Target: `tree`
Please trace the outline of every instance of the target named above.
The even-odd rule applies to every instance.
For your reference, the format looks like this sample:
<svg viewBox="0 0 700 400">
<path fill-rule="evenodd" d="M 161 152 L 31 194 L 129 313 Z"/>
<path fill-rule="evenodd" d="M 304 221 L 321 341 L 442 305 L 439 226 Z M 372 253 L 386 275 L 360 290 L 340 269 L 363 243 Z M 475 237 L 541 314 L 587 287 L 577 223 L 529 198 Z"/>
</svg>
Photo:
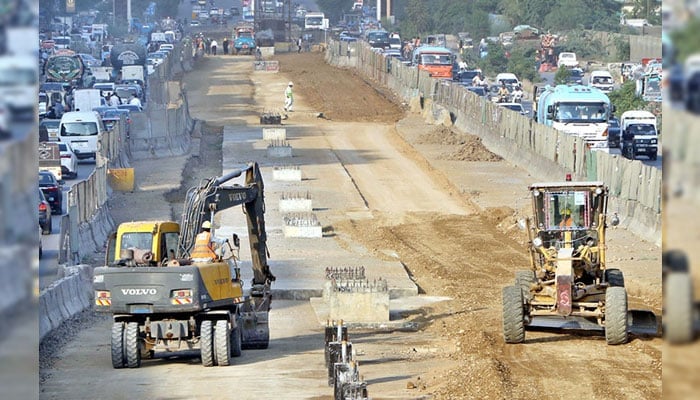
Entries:
<svg viewBox="0 0 700 400">
<path fill-rule="evenodd" d="M 490 43 L 488 47 L 488 55 L 478 63 L 481 69 L 487 74 L 494 74 L 506 71 L 508 68 L 508 60 L 505 55 L 505 48 L 499 44 Z"/>
<path fill-rule="evenodd" d="M 571 73 L 569 69 L 565 67 L 560 67 L 557 71 L 554 78 L 554 83 L 557 85 L 563 84 L 567 84 L 568 80 L 571 75 Z"/>
<path fill-rule="evenodd" d="M 511 55 L 508 61 L 507 71 L 516 74 L 520 80 L 528 80 L 534 83 L 538 82 L 542 79 L 535 68 L 534 57 L 535 49 L 533 48 L 526 49 L 520 48 L 515 48 L 511 50 Z"/>
<path fill-rule="evenodd" d="M 421 0 L 409 0 L 409 2 L 406 11 L 407 23 L 412 27 L 414 32 L 418 35 L 424 35 L 431 32 L 432 26 L 430 18 L 430 11 L 426 3 Z"/>
<path fill-rule="evenodd" d="M 618 89 L 608 94 L 612 104 L 614 104 L 616 108 L 616 115 L 620 115 L 626 111 L 633 110 L 643 110 L 647 108 L 648 102 L 644 101 L 641 96 L 636 94 L 636 81 L 627 81 Z"/>
</svg>

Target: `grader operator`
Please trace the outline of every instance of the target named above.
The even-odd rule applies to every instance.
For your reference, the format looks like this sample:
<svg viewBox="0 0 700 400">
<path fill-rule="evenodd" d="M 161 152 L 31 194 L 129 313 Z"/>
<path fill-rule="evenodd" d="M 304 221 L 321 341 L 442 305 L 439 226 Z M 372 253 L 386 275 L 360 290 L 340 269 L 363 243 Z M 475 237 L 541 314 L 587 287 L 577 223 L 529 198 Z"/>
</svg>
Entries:
<svg viewBox="0 0 700 400">
<path fill-rule="evenodd" d="M 604 330 L 607 343 L 613 345 L 627 343 L 631 322 L 637 323 L 641 330 L 656 331 L 656 318 L 652 312 L 641 310 L 629 311 L 623 273 L 620 269 L 607 268 L 606 257 L 606 243 L 608 188 L 601 182 L 573 182 L 536 183 L 529 187 L 535 217 L 526 219 L 525 224 L 529 237 L 530 269 L 516 272 L 515 285 L 503 288 L 503 322 L 504 338 L 507 343 L 520 343 L 525 340 L 525 327 L 585 330 Z M 620 222 L 616 215 L 610 218 L 610 223 L 614 226 Z"/>
<path fill-rule="evenodd" d="M 138 368 L 143 357 L 172 356 L 185 351 L 199 350 L 203 366 L 226 366 L 246 348 L 267 348 L 269 341 L 268 315 L 271 301 L 270 285 L 275 279 L 268 266 L 264 210 L 263 181 L 257 164 L 253 163 L 221 177 L 208 179 L 188 191 L 180 224 L 169 221 L 128 222 L 120 225 L 114 238 L 114 252 L 108 252 L 106 266 L 94 269 L 95 310 L 114 314 L 111 341 L 111 357 L 113 368 Z M 216 212 L 241 204 L 246 216 L 254 276 L 251 288 L 244 292 L 237 257 L 239 239 L 235 233 L 230 240 L 220 240 L 215 252 L 200 247 L 210 245 L 200 234 L 200 227 L 213 238 L 213 231 L 206 232 Z M 245 183 L 225 186 L 226 182 L 245 173 Z"/>
</svg>

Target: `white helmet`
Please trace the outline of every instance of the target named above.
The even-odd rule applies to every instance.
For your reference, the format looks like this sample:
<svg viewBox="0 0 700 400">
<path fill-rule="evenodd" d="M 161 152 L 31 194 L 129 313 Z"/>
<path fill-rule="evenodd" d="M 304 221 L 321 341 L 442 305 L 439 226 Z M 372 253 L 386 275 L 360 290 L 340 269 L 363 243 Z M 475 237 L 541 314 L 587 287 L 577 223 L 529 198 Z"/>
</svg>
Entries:
<svg viewBox="0 0 700 400">
<path fill-rule="evenodd" d="M 288 86 L 291 86 L 289 87 L 293 86 L 293 82 L 290 81 L 288 84 Z"/>
<path fill-rule="evenodd" d="M 211 229 L 211 222 L 209 220 L 205 220 L 207 221 L 204 221 L 202 225 L 202 229 Z"/>
</svg>

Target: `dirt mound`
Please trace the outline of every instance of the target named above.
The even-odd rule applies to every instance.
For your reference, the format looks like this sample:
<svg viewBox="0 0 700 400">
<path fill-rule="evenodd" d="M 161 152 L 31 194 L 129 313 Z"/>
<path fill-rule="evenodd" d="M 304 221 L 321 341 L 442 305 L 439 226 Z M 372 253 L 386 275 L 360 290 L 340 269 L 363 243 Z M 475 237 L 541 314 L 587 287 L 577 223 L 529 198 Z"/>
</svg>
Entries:
<svg viewBox="0 0 700 400">
<path fill-rule="evenodd" d="M 322 112 L 327 118 L 337 121 L 372 122 L 397 122 L 403 115 L 401 108 L 391 101 L 393 95 L 379 86 L 374 86 L 363 80 L 353 72 L 341 69 L 327 67 L 322 53 L 290 53 L 276 55 L 280 63 L 280 72 L 288 76 L 294 83 L 294 88 L 314 112 Z M 349 74 L 354 78 L 349 80 Z"/>
<path fill-rule="evenodd" d="M 463 144 L 453 151 L 442 154 L 437 159 L 453 161 L 478 161 L 495 162 L 504 160 L 501 157 L 491 152 L 482 145 L 481 139 L 475 136 L 470 136 L 471 140 L 466 141 L 469 143 Z"/>
<path fill-rule="evenodd" d="M 462 145 L 467 143 L 468 139 L 463 135 L 458 133 L 447 127 L 441 125 L 436 127 L 431 131 L 420 136 L 415 143 L 422 144 L 456 145 Z"/>
</svg>

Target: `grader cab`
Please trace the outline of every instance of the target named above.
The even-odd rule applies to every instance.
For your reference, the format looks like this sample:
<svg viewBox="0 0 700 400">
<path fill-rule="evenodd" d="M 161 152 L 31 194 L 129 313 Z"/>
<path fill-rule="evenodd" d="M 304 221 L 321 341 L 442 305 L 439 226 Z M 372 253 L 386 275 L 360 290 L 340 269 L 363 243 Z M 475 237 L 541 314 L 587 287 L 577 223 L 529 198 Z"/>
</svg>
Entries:
<svg viewBox="0 0 700 400">
<path fill-rule="evenodd" d="M 626 290 L 622 271 L 606 267 L 606 230 L 608 222 L 614 226 L 620 222 L 616 215 L 608 219 L 607 211 L 608 199 L 608 188 L 601 182 L 566 182 L 532 184 L 529 188 L 533 206 L 533 217 L 523 221 L 529 236 L 530 269 L 516 272 L 515 285 L 503 288 L 503 325 L 505 341 L 510 344 L 524 342 L 526 327 L 586 330 L 604 330 L 607 343 L 613 345 L 628 342 L 628 320 L 654 319 L 649 324 L 655 324 L 655 317 L 647 312 L 639 316 L 629 316 Z"/>
</svg>

